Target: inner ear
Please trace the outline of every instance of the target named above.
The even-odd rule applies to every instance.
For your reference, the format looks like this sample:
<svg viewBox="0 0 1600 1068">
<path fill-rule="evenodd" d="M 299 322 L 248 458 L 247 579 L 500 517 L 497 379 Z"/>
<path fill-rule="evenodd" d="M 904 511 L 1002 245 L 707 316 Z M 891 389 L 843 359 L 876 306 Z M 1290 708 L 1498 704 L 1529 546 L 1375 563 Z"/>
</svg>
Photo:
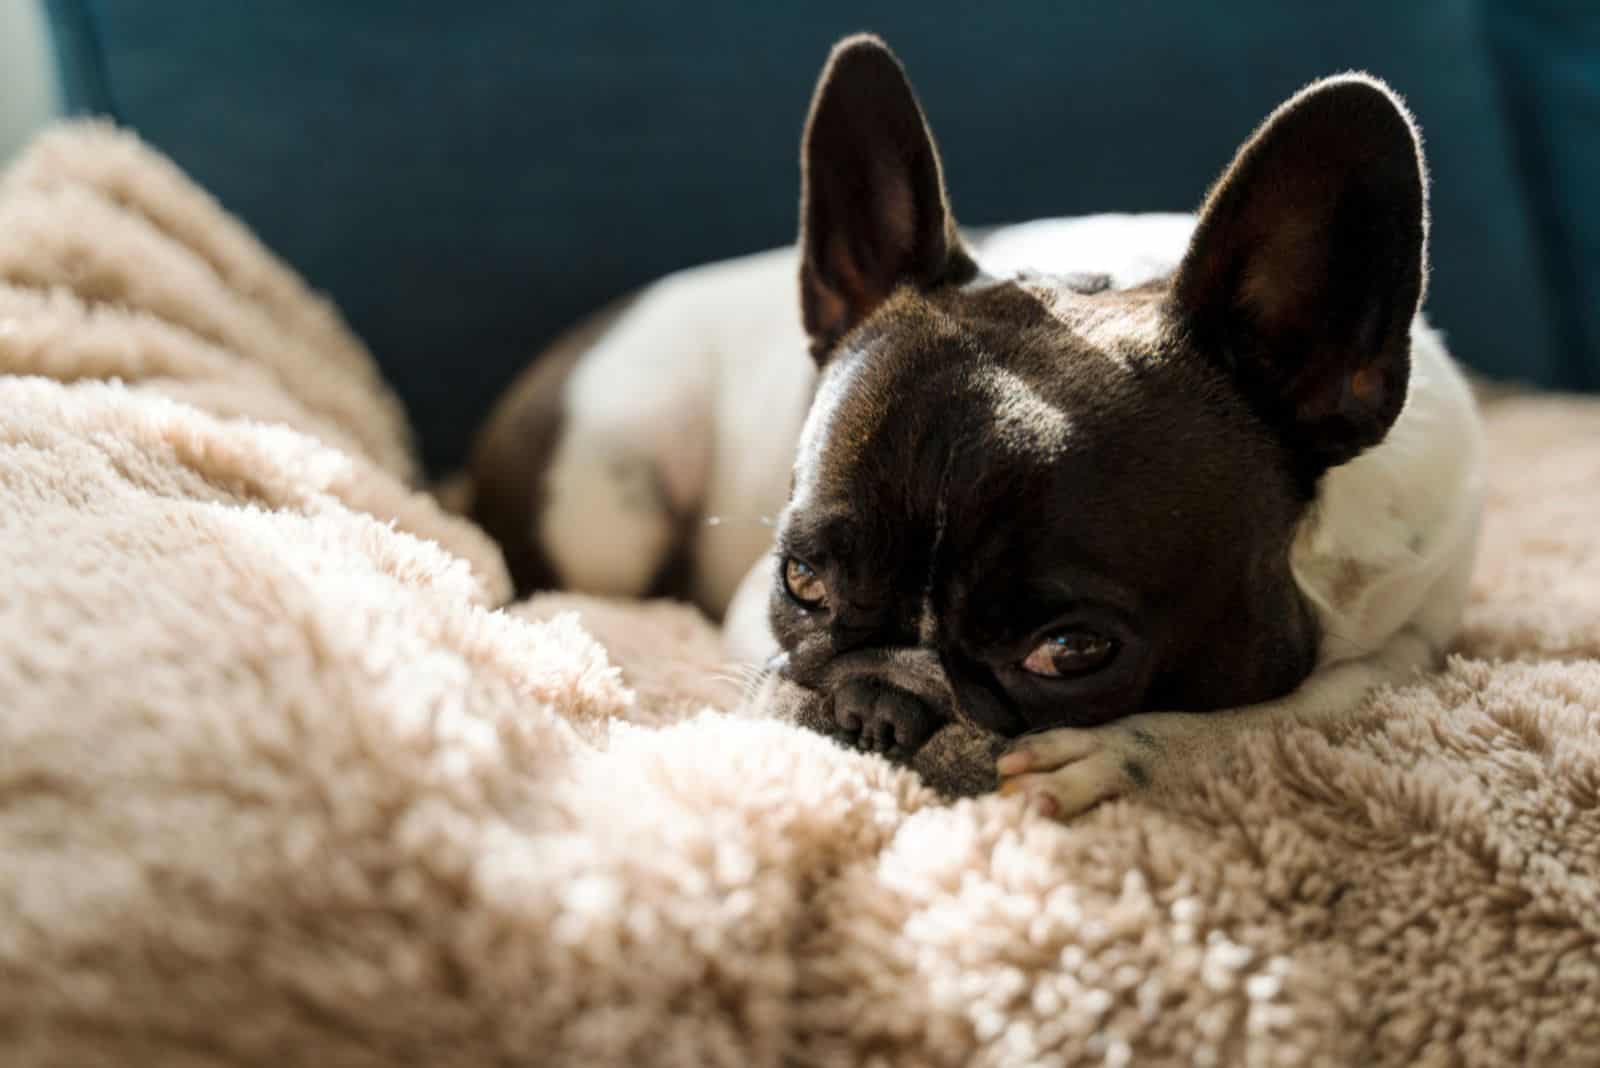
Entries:
<svg viewBox="0 0 1600 1068">
<path fill-rule="evenodd" d="M 1334 467 L 1381 440 L 1403 406 L 1409 374 L 1409 330 L 1422 296 L 1425 273 L 1426 211 L 1424 168 L 1414 127 L 1398 100 L 1380 81 L 1350 74 L 1313 85 L 1279 108 L 1244 146 L 1208 198 L 1173 286 L 1173 303 L 1198 342 L 1224 364 L 1287 440 L 1318 468 Z"/>
<path fill-rule="evenodd" d="M 846 39 L 835 47 L 819 80 L 807 123 L 802 151 L 801 284 L 804 323 L 819 359 L 846 333 L 873 312 L 903 283 L 929 289 L 972 266 L 961 250 L 947 201 L 938 154 L 910 85 L 898 61 L 879 39 L 864 35 Z"/>
</svg>

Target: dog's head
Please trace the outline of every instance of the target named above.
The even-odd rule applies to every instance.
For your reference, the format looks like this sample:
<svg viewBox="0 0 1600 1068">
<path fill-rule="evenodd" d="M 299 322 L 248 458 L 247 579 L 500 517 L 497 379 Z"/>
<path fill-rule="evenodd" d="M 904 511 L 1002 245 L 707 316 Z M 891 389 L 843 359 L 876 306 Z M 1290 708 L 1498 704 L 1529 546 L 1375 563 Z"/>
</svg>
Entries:
<svg viewBox="0 0 1600 1068">
<path fill-rule="evenodd" d="M 881 41 L 857 36 L 835 48 L 817 87 L 804 138 L 800 299 L 822 379 L 797 452 L 791 497 L 781 519 L 770 615 L 782 652 L 773 665 L 778 703 L 801 723 L 907 760 L 942 726 L 958 722 L 1003 737 L 1050 725 L 1089 725 L 1143 709 L 1208 709 L 1257 702 L 1292 690 L 1315 666 L 1318 625 L 1290 575 L 1290 544 L 1323 473 L 1382 440 L 1405 402 L 1410 328 L 1424 285 L 1425 192 L 1417 135 L 1394 95 L 1369 77 L 1343 76 L 1308 87 L 1269 116 L 1208 195 L 1186 256 L 1172 276 L 1135 289 L 1097 291 L 1079 279 L 987 277 L 964 248 L 948 204 L 937 150 L 903 70 Z"/>
</svg>

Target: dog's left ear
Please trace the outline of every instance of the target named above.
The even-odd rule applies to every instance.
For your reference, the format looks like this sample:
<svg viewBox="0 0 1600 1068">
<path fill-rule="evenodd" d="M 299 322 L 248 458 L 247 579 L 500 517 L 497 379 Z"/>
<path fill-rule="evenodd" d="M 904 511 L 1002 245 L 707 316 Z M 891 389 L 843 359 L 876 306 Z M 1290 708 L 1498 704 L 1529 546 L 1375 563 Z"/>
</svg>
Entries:
<svg viewBox="0 0 1600 1068">
<path fill-rule="evenodd" d="M 939 156 L 904 70 L 882 40 L 867 34 L 841 40 L 832 52 L 816 87 L 802 147 L 801 290 L 804 323 L 819 363 L 841 336 L 868 317 L 902 283 L 927 289 L 973 267 L 962 251 L 946 198 Z"/>
<path fill-rule="evenodd" d="M 1176 310 L 1198 343 L 1226 366 L 1258 409 L 1315 472 L 1340 464 L 1382 440 L 1404 404 L 1410 369 L 1409 331 L 1424 288 L 1427 217 L 1424 168 L 1416 129 L 1398 99 L 1383 83 L 1363 75 L 1343 75 L 1311 85 L 1281 106 L 1243 147 L 1207 199 L 1172 290 Z"/>
</svg>

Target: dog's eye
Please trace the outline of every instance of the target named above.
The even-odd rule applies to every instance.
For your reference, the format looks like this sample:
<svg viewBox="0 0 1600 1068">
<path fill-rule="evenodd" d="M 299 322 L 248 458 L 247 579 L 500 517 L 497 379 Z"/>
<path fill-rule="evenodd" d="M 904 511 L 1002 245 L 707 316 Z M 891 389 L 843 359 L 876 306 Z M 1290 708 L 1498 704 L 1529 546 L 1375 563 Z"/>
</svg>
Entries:
<svg viewBox="0 0 1600 1068">
<path fill-rule="evenodd" d="M 1069 629 L 1052 634 L 1035 646 L 1021 663 L 1023 670 L 1038 676 L 1052 678 L 1068 678 L 1083 675 L 1100 669 L 1110 662 L 1118 648 L 1113 640 L 1091 630 L 1081 629 Z"/>
<path fill-rule="evenodd" d="M 822 579 L 810 565 L 792 557 L 787 557 L 783 565 L 784 583 L 788 594 L 800 607 L 813 611 L 823 608 L 826 604 L 826 586 Z"/>
</svg>

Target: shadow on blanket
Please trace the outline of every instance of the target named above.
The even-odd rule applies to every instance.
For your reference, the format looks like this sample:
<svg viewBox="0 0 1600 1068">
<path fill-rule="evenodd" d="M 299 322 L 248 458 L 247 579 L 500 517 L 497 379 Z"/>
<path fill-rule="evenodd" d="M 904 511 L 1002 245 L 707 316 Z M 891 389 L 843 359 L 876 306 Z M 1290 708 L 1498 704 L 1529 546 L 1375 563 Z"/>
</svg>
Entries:
<svg viewBox="0 0 1600 1068">
<path fill-rule="evenodd" d="M 1514 397 L 1491 407 L 1492 499 L 1470 621 L 1448 671 L 1376 699 L 1336 737 L 1303 730 L 1260 736 L 1223 765 L 1198 767 L 1182 804 L 1113 804 L 1066 828 L 1032 820 L 1007 799 L 942 804 L 910 774 L 779 725 L 711 712 L 731 699 L 709 628 L 684 608 L 553 597 L 498 612 L 509 586 L 497 552 L 479 532 L 407 486 L 414 472 L 401 413 L 339 317 L 163 160 L 110 129 L 75 125 L 48 133 L 0 185 L 0 516 L 0 1061 L 8 1065 L 624 1065 L 1600 1064 L 1600 404 Z"/>
</svg>

